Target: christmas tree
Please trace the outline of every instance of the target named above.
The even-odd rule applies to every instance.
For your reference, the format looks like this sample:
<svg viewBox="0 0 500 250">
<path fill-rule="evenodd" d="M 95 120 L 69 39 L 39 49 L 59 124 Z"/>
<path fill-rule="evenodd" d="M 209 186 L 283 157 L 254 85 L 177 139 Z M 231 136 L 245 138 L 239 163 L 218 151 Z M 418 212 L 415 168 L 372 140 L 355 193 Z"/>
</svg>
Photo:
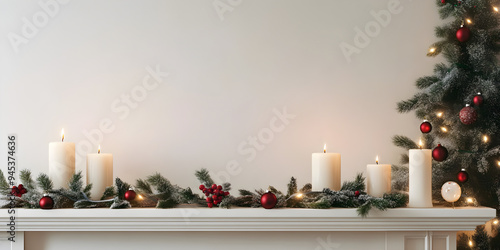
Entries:
<svg viewBox="0 0 500 250">
<path fill-rule="evenodd" d="M 436 0 L 441 19 L 445 20 L 446 24 L 436 27 L 435 33 L 440 40 L 431 46 L 427 55 L 433 57 L 439 55 L 443 56 L 446 62 L 436 64 L 432 75 L 419 78 L 416 82 L 419 92 L 409 99 L 398 103 L 398 111 L 404 113 L 415 111 L 417 117 L 425 121 L 420 126 L 424 147 L 433 149 L 433 200 L 448 205 L 441 196 L 441 186 L 447 181 L 454 181 L 460 184 L 462 189 L 462 196 L 456 205 L 468 206 L 477 205 L 495 208 L 499 212 L 500 190 L 500 147 L 499 143 L 500 117 L 500 72 L 498 62 L 498 55 L 500 51 L 499 9 L 500 5 L 497 1 L 485 0 Z M 492 230 L 491 237 L 484 237 L 484 231 L 482 226 L 471 239 L 479 242 L 469 242 L 484 249 L 499 249 L 497 230 Z M 394 188 L 407 189 L 408 181 L 407 166 L 394 166 Z M 413 139 L 403 136 L 396 136 L 392 139 L 396 145 L 407 149 L 418 148 Z M 402 164 L 408 163 L 408 153 L 402 156 Z M 495 227 L 499 224 L 494 222 Z"/>
</svg>

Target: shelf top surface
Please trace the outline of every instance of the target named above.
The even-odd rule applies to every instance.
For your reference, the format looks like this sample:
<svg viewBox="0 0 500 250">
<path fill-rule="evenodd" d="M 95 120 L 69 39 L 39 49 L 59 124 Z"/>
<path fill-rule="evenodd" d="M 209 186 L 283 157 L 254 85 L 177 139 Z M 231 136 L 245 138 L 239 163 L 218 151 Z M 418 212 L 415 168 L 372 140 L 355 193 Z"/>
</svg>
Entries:
<svg viewBox="0 0 500 250">
<path fill-rule="evenodd" d="M 317 217 L 346 218 L 353 217 L 360 218 L 354 208 L 309 209 L 292 208 L 274 209 L 252 208 L 233 208 L 229 209 L 194 207 L 187 206 L 169 209 L 143 208 L 119 209 L 98 208 L 88 209 L 54 209 L 50 210 L 34 209 L 16 209 L 16 213 L 18 217 L 32 218 L 41 217 L 61 218 L 66 217 L 91 217 L 95 218 L 104 217 L 110 218 L 129 217 L 141 217 L 145 218 L 164 217 L 234 217 L 274 217 L 278 218 L 289 217 L 308 217 L 313 218 Z M 455 208 L 447 207 L 435 207 L 431 208 L 398 208 L 381 211 L 374 209 L 371 211 L 367 218 L 398 218 L 402 217 L 409 218 L 433 217 L 442 218 L 467 217 L 472 218 L 494 218 L 496 213 L 494 209 L 485 207 L 459 207 Z M 7 218 L 9 215 L 5 212 L 1 217 Z"/>
</svg>

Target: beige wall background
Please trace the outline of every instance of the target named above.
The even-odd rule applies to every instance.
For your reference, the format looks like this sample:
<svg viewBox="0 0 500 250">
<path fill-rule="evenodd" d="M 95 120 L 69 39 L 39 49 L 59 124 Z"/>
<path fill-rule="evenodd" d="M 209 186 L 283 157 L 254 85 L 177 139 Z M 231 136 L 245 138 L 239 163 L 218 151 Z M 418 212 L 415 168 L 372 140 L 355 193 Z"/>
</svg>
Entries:
<svg viewBox="0 0 500 250">
<path fill-rule="evenodd" d="M 403 134 L 418 139 L 420 122 L 412 114 L 402 115 L 396 112 L 396 102 L 409 97 L 416 92 L 414 81 L 420 76 L 432 73 L 433 66 L 439 59 L 425 57 L 429 46 L 435 40 L 433 29 L 440 21 L 433 1 L 388 0 L 378 1 L 221 0 L 145 1 L 119 0 L 66 0 L 16 1 L 0 0 L 0 136 L 0 159 L 6 159 L 7 134 L 18 134 L 18 167 L 32 169 L 35 175 L 48 171 L 48 143 L 60 140 L 61 127 L 65 130 L 65 141 L 75 142 L 77 150 L 77 170 L 85 171 L 85 155 L 101 145 L 102 151 L 114 155 L 114 174 L 129 183 L 158 171 L 179 186 L 196 188 L 199 184 L 194 176 L 194 171 L 203 167 L 211 170 L 216 181 L 229 180 L 235 188 L 257 189 L 273 185 L 284 191 L 291 175 L 297 177 L 300 185 L 311 181 L 311 152 L 321 152 L 326 142 L 328 151 L 342 153 L 342 180 L 352 179 L 379 155 L 381 163 L 397 163 L 401 151 L 391 144 L 392 135 Z M 6 171 L 6 164 L 0 164 L 2 170 Z"/>
</svg>

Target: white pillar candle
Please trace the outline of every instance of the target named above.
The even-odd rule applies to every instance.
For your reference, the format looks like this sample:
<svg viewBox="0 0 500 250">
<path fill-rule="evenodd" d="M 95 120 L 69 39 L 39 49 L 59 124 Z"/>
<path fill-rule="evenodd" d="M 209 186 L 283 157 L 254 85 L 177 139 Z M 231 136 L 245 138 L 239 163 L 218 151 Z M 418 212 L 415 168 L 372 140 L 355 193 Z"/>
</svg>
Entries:
<svg viewBox="0 0 500 250">
<path fill-rule="evenodd" d="M 54 185 L 53 187 L 54 189 L 63 188 L 68 188 L 70 179 L 74 175 L 75 171 L 75 144 L 71 142 L 64 142 L 64 130 L 61 133 L 62 142 L 53 142 L 49 143 L 49 177 L 52 181 Z"/>
<path fill-rule="evenodd" d="M 108 153 L 104 154 L 100 154 L 100 145 L 97 153 L 91 154 L 87 154 L 87 184 L 92 184 L 91 194 L 90 198 L 93 200 L 100 200 L 105 190 L 105 188 L 113 185 L 113 155 Z"/>
<path fill-rule="evenodd" d="M 409 149 L 409 200 L 408 207 L 432 207 L 432 158 L 430 149 Z"/>
<path fill-rule="evenodd" d="M 391 192 L 391 165 L 387 164 L 378 164 L 378 155 L 376 159 L 376 164 L 367 164 L 367 193 L 372 196 L 377 197 L 383 197 L 383 194 Z"/>
<path fill-rule="evenodd" d="M 320 191 L 326 188 L 333 190 L 340 190 L 341 186 L 341 155 L 338 153 L 326 153 L 326 144 L 323 153 L 312 153 L 312 191 Z"/>
</svg>

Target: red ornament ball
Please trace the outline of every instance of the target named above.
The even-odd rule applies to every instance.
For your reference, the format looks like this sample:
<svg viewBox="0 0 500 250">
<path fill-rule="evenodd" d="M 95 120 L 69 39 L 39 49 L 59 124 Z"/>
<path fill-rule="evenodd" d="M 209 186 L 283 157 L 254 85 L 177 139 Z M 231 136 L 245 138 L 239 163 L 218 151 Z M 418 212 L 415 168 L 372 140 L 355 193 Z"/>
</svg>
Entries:
<svg viewBox="0 0 500 250">
<path fill-rule="evenodd" d="M 475 109 L 471 107 L 467 104 L 466 107 L 462 108 L 459 114 L 460 121 L 464 124 L 466 125 L 470 125 L 477 121 L 477 112 Z"/>
<path fill-rule="evenodd" d="M 354 193 L 355 197 L 359 197 L 360 193 L 360 191 L 355 191 Z"/>
<path fill-rule="evenodd" d="M 464 183 L 468 181 L 469 177 L 469 176 L 465 169 L 461 169 L 461 170 L 457 175 L 457 180 L 462 183 Z"/>
<path fill-rule="evenodd" d="M 441 3 L 445 4 L 446 2 L 446 0 L 441 0 Z"/>
<path fill-rule="evenodd" d="M 465 26 L 464 26 L 457 30 L 456 35 L 457 39 L 461 42 L 467 42 L 469 39 L 471 34 L 470 29 Z"/>
<path fill-rule="evenodd" d="M 52 198 L 46 194 L 39 200 L 40 209 L 52 209 L 54 206 L 54 202 Z"/>
<path fill-rule="evenodd" d="M 483 95 L 482 97 L 481 93 L 478 93 L 475 97 L 474 95 L 473 101 L 474 105 L 479 106 L 481 106 L 484 100 Z"/>
<path fill-rule="evenodd" d="M 199 186 L 199 190 L 203 190 L 206 189 L 204 185 L 203 184 Z"/>
<path fill-rule="evenodd" d="M 125 200 L 130 201 L 134 200 L 136 197 L 136 192 L 134 190 L 130 189 L 129 190 L 125 192 L 124 196 Z"/>
<path fill-rule="evenodd" d="M 445 160 L 448 156 L 448 150 L 440 144 L 439 143 L 437 147 L 433 149 L 432 154 L 433 159 L 440 162 Z"/>
<path fill-rule="evenodd" d="M 426 120 L 425 120 L 421 123 L 420 128 L 421 132 L 423 133 L 427 133 L 431 132 L 432 128 L 432 127 L 431 123 Z"/>
<path fill-rule="evenodd" d="M 261 201 L 262 207 L 264 207 L 266 209 L 270 209 L 274 208 L 277 203 L 277 198 L 274 193 L 267 191 L 269 192 L 264 193 L 261 197 Z"/>
</svg>

